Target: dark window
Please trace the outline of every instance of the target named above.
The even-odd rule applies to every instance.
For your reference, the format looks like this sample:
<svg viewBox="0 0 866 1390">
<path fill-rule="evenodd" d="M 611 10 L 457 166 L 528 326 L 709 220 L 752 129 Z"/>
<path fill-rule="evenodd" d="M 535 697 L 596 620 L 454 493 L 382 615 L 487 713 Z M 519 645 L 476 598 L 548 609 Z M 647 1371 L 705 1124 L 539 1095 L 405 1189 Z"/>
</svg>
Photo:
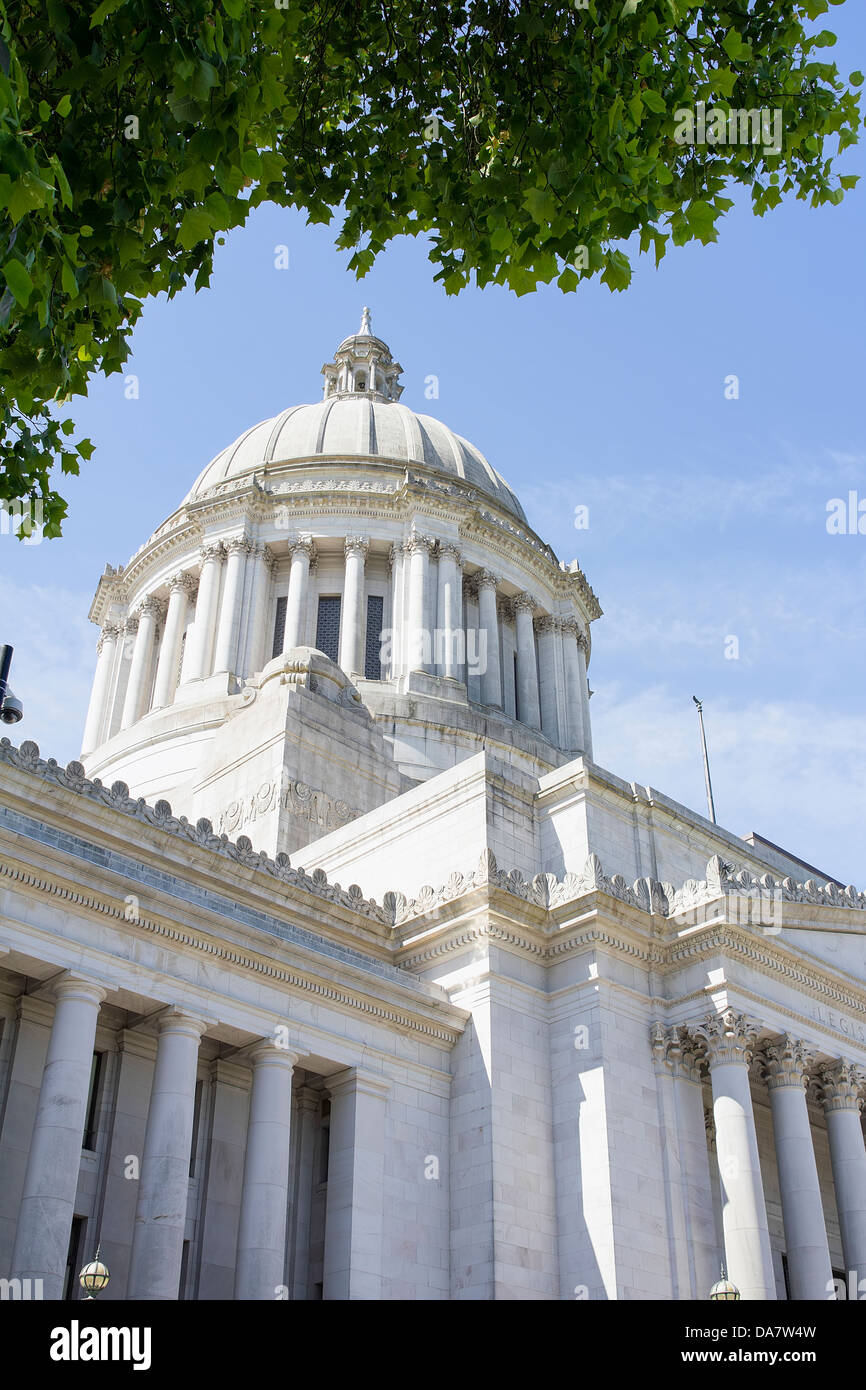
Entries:
<svg viewBox="0 0 866 1390">
<path fill-rule="evenodd" d="M 67 1256 L 62 1297 L 64 1301 L 74 1301 L 80 1297 L 80 1287 L 78 1283 L 78 1275 L 85 1262 L 83 1256 L 83 1240 L 85 1224 L 85 1217 L 73 1217 Z"/>
<path fill-rule="evenodd" d="M 382 596 L 370 595 L 367 602 L 367 615 L 364 678 L 377 681 L 382 679 L 381 662 L 381 639 L 384 611 L 384 600 Z"/>
<path fill-rule="evenodd" d="M 92 1058 L 85 1126 L 82 1147 L 87 1150 L 95 1150 L 98 1128 L 98 1113 L 105 1054 L 95 1051 Z"/>
<path fill-rule="evenodd" d="M 318 604 L 316 638 L 316 648 L 324 653 L 334 662 L 338 661 L 341 600 L 340 596 L 325 596 L 319 598 Z"/>
<path fill-rule="evenodd" d="M 518 666 L 516 651 L 513 655 L 514 682 L 515 702 L 515 718 L 519 721 L 521 717 L 519 701 Z"/>
<path fill-rule="evenodd" d="M 179 1280 L 178 1299 L 182 1301 L 186 1298 L 186 1288 L 187 1284 L 190 1250 L 190 1240 L 184 1240 L 182 1247 L 182 1256 Z"/>
<path fill-rule="evenodd" d="M 272 649 L 272 659 L 282 654 L 283 647 L 287 606 L 287 595 L 277 598 L 273 644 Z"/>
<path fill-rule="evenodd" d="M 189 1171 L 190 1178 L 195 1175 L 196 1161 L 203 1095 L 204 1082 L 200 1079 L 196 1081 L 194 1101 L 193 1122 Z"/>
</svg>

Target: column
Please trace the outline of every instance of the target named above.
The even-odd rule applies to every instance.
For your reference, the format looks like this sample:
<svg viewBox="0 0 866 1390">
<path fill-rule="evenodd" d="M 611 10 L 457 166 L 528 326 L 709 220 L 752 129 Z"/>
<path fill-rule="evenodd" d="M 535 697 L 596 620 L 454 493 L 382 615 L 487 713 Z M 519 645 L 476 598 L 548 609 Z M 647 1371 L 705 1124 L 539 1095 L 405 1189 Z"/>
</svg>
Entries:
<svg viewBox="0 0 866 1390">
<path fill-rule="evenodd" d="M 246 557 L 251 546 L 247 536 L 242 535 L 231 538 L 226 544 L 227 559 L 226 576 L 217 629 L 214 662 L 214 672 L 226 672 L 235 675 L 239 664 L 238 643 Z"/>
<path fill-rule="evenodd" d="M 310 567 L 314 548 L 311 536 L 300 536 L 291 546 L 291 561 L 283 646 L 284 652 L 306 643 L 307 610 Z"/>
<path fill-rule="evenodd" d="M 805 1092 L 808 1069 L 813 1059 L 801 1042 L 787 1034 L 765 1045 L 763 1072 L 769 1090 L 779 1179 L 791 1295 L 793 1300 L 825 1300 L 833 1293 L 832 1274 L 822 1201 Z"/>
<path fill-rule="evenodd" d="M 271 650 L 267 641 L 267 623 L 270 612 L 271 582 L 274 564 L 274 556 L 266 544 L 255 542 L 251 547 L 252 581 L 250 599 L 250 611 L 245 654 L 239 674 L 246 676 L 259 672 L 271 657 Z"/>
<path fill-rule="evenodd" d="M 186 624 L 190 600 L 195 588 L 195 581 L 191 576 L 181 572 L 174 575 L 169 582 L 169 599 L 167 616 L 158 659 L 153 704 L 156 709 L 173 703 L 177 681 L 181 644 Z"/>
<path fill-rule="evenodd" d="M 437 635 L 435 641 L 436 673 L 444 678 L 458 680 L 461 658 L 465 653 L 462 617 L 462 558 L 459 550 L 454 544 L 444 543 L 439 546 L 438 592 L 437 613 Z"/>
<path fill-rule="evenodd" d="M 274 1300 L 277 1288 L 285 1281 L 291 1114 L 292 1106 L 292 1073 L 299 1056 L 266 1040 L 252 1050 L 253 1073 L 238 1238 L 234 1298 L 240 1300 Z"/>
<path fill-rule="evenodd" d="M 364 610 L 364 574 L 368 543 L 365 537 L 356 535 L 345 537 L 345 570 L 339 646 L 339 665 L 347 675 L 357 674 L 363 675 L 365 667 L 364 652 L 365 615 Z"/>
<path fill-rule="evenodd" d="M 409 605 L 406 660 L 406 670 L 428 672 L 431 667 L 431 637 L 426 627 L 425 617 L 426 613 L 430 555 L 434 542 L 429 537 L 413 534 L 405 544 L 409 557 Z"/>
<path fill-rule="evenodd" d="M 326 1080 L 331 1100 L 330 1140 L 324 1257 L 324 1298 L 328 1300 L 381 1300 L 384 1191 L 385 1111 L 389 1084 L 385 1079 L 350 1069 Z"/>
<path fill-rule="evenodd" d="M 538 671 L 533 618 L 534 601 L 530 595 L 521 592 L 512 600 L 516 616 L 518 705 L 520 720 L 531 728 L 541 729 Z"/>
<path fill-rule="evenodd" d="M 200 1041 L 208 1026 L 205 1020 L 172 1006 L 159 1018 L 159 1037 L 143 1148 L 127 1296 L 130 1301 L 174 1300 L 178 1298 L 189 1186 L 189 1174 L 197 1065 Z"/>
<path fill-rule="evenodd" d="M 465 682 L 469 700 L 479 704 L 481 700 L 481 676 L 480 672 L 481 642 L 478 618 L 478 586 L 476 574 L 463 579 L 463 606 L 465 637 L 466 659 L 461 671 L 461 678 Z"/>
<path fill-rule="evenodd" d="M 583 731 L 583 750 L 588 758 L 592 759 L 592 744 L 591 725 L 589 709 L 589 690 L 587 673 L 588 639 L 584 634 L 579 632 L 577 639 L 577 647 L 579 674 L 579 684 L 581 719 Z"/>
<path fill-rule="evenodd" d="M 134 644 L 121 722 L 121 729 L 126 729 L 136 722 L 147 710 L 147 706 L 157 620 L 164 611 L 163 605 L 153 596 L 147 596 L 137 609 L 138 626 Z"/>
<path fill-rule="evenodd" d="M 560 742 L 557 712 L 557 672 L 556 647 L 558 638 L 556 620 L 550 615 L 544 615 L 535 620 L 535 627 L 538 634 L 538 656 L 541 730 L 554 746 Z"/>
<path fill-rule="evenodd" d="M 712 1085 L 717 1154 L 722 1190 L 724 1240 L 727 1274 L 745 1299 L 775 1300 L 776 1291 L 749 1081 L 749 1070 L 758 1028 L 741 1015 L 729 1010 L 720 1015 L 714 1015 L 693 1031 L 704 1040 Z"/>
<path fill-rule="evenodd" d="M 221 568 L 225 555 L 223 544 L 218 542 L 203 547 L 201 551 L 201 565 L 194 621 L 188 639 L 191 643 L 191 650 L 185 665 L 186 679 L 191 681 L 209 676 L 213 670 L 212 655 L 217 606 L 221 576 Z"/>
<path fill-rule="evenodd" d="M 297 1167 L 295 1187 L 295 1232 L 292 1298 L 298 1301 L 306 1301 L 308 1297 L 309 1275 L 309 1253 L 311 1229 L 311 1215 L 316 1122 L 320 1101 L 320 1094 L 308 1087 L 301 1087 L 297 1094 L 297 1105 L 299 1130 L 297 1152 Z"/>
<path fill-rule="evenodd" d="M 866 1150 L 860 1118 L 866 1084 L 866 1073 L 845 1059 L 821 1073 L 822 1101 L 826 1117 L 836 1200 L 847 1278 L 853 1270 L 855 1287 L 866 1278 Z"/>
<path fill-rule="evenodd" d="M 581 678 L 577 644 L 578 628 L 575 619 L 565 619 L 561 623 L 564 674 L 565 678 L 568 725 L 568 747 L 572 750 L 581 752 L 585 750 L 585 736 L 583 722 L 583 701 L 581 695 Z"/>
<path fill-rule="evenodd" d="M 12 1277 L 43 1280 L 43 1295 L 46 1300 L 61 1299 L 78 1178 L 97 1020 L 105 989 L 93 982 L 68 972 L 52 986 L 57 1000 L 29 1153 L 12 1260 Z"/>
<path fill-rule="evenodd" d="M 403 594 L 404 572 L 404 551 L 402 543 L 393 543 L 389 551 L 390 611 L 389 617 L 391 638 L 390 651 L 390 661 L 388 667 L 388 679 L 393 680 L 402 674 L 403 630 Z"/>
<path fill-rule="evenodd" d="M 100 744 L 107 711 L 115 656 L 122 628 L 117 624 L 108 622 L 103 628 L 97 646 L 98 658 L 82 744 L 82 755 L 87 754 Z"/>
<path fill-rule="evenodd" d="M 660 1110 L 663 1127 L 662 1149 L 670 1224 L 668 1236 L 675 1299 L 705 1300 L 719 1273 L 711 1175 L 707 1144 L 700 1059 L 685 1027 L 667 1028 L 658 1022 L 653 1025 L 651 1037 L 659 1085 Z"/>
<path fill-rule="evenodd" d="M 484 637 L 486 651 L 482 653 L 481 690 L 482 704 L 503 708 L 499 644 L 499 638 L 496 589 L 499 582 L 497 576 L 487 570 L 482 570 L 478 575 L 479 597 L 479 628 Z"/>
</svg>

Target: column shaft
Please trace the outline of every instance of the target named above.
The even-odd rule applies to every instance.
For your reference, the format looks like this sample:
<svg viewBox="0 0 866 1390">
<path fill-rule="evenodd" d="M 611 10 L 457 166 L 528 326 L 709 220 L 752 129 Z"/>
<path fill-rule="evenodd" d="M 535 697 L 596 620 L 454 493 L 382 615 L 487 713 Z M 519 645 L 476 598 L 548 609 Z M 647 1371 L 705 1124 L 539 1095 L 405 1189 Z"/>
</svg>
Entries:
<svg viewBox="0 0 866 1390">
<path fill-rule="evenodd" d="M 556 657 L 557 635 L 554 617 L 546 615 L 537 620 L 540 708 L 541 730 L 554 745 L 560 742 L 557 708 L 557 662 Z"/>
<path fill-rule="evenodd" d="M 153 704 L 156 709 L 172 704 L 176 687 L 181 645 L 187 618 L 192 580 L 184 574 L 178 574 L 170 582 L 170 593 L 167 616 L 158 658 Z"/>
<path fill-rule="evenodd" d="M 520 721 L 535 729 L 541 728 L 538 672 L 533 617 L 533 601 L 530 596 L 521 593 L 514 601 L 516 620 L 517 652 L 517 694 Z"/>
<path fill-rule="evenodd" d="M 98 659 L 86 721 L 82 745 L 82 755 L 90 752 L 103 741 L 103 732 L 107 711 L 116 651 L 121 629 L 116 624 L 105 624 L 98 645 Z"/>
<path fill-rule="evenodd" d="M 458 679 L 465 641 L 462 629 L 462 576 L 459 551 L 452 545 L 440 545 L 439 558 L 436 653 L 436 671 L 438 675 L 451 679 Z"/>
<path fill-rule="evenodd" d="M 346 674 L 364 674 L 363 640 L 365 627 L 364 600 L 364 576 L 367 542 L 363 537 L 350 536 L 345 539 L 345 568 L 344 587 L 340 629 L 339 664 Z"/>
<path fill-rule="evenodd" d="M 789 1037 L 778 1043 L 770 1043 L 766 1050 L 765 1074 L 769 1090 L 779 1177 L 790 1288 L 793 1300 L 828 1299 L 832 1290 L 832 1274 L 821 1194 L 804 1086 L 809 1058 L 800 1044 Z"/>
<path fill-rule="evenodd" d="M 500 659 L 498 618 L 496 588 L 498 579 L 488 571 L 482 571 L 479 575 L 479 628 L 484 635 L 486 651 L 482 656 L 481 698 L 484 704 L 501 708 L 503 704 Z"/>
<path fill-rule="evenodd" d="M 271 577 L 273 566 L 273 556 L 266 544 L 256 543 L 252 550 L 253 575 L 250 602 L 250 613 L 245 654 L 240 674 L 246 677 L 261 670 L 271 657 L 271 650 L 267 642 L 267 621 L 270 610 L 271 588 Z"/>
<path fill-rule="evenodd" d="M 57 1002 L 41 1084 L 37 1111 L 30 1147 L 12 1260 L 12 1277 L 42 1280 L 45 1300 L 61 1299 L 67 1254 L 76 1195 L 98 1011 L 105 992 L 99 985 L 69 976 L 54 985 Z"/>
<path fill-rule="evenodd" d="M 174 1300 L 178 1298 L 189 1187 L 189 1173 L 199 1044 L 207 1023 L 172 1007 L 159 1020 L 159 1036 L 141 1165 L 127 1298 L 131 1301 Z"/>
<path fill-rule="evenodd" d="M 727 1274 L 745 1299 L 772 1300 L 776 1297 L 775 1282 L 748 1072 L 756 1030 L 739 1015 L 729 1011 L 723 1015 L 713 1016 L 701 1030 L 706 1039 L 713 1095 L 713 1105 L 718 1163 L 722 1187 L 723 1221 Z"/>
<path fill-rule="evenodd" d="M 312 543 L 310 538 L 302 537 L 292 546 L 290 571 L 283 645 L 284 652 L 305 644 L 310 566 L 312 553 Z"/>
<path fill-rule="evenodd" d="M 407 639 L 407 655 L 406 670 L 429 671 L 431 664 L 431 636 L 426 625 L 427 594 L 431 541 L 425 537 L 413 535 L 407 543 L 409 558 L 409 615 Z"/>
<path fill-rule="evenodd" d="M 315 1147 L 315 1121 L 319 1106 L 319 1097 L 315 1091 L 305 1087 L 298 1093 L 298 1116 L 299 1130 L 297 1152 L 297 1169 L 295 1187 L 295 1234 L 292 1297 L 298 1301 L 306 1301 L 308 1297 L 314 1151 Z"/>
<path fill-rule="evenodd" d="M 581 633 L 578 638 L 577 648 L 579 677 L 579 692 L 583 738 L 582 749 L 588 758 L 592 759 L 592 743 L 591 724 L 589 708 L 589 692 L 586 661 L 587 642 Z"/>
<path fill-rule="evenodd" d="M 217 631 L 214 661 L 214 671 L 235 674 L 238 666 L 238 642 L 246 558 L 249 550 L 249 541 L 244 536 L 231 538 L 226 547 L 228 555 L 224 588 Z"/>
<path fill-rule="evenodd" d="M 194 680 L 208 677 L 213 669 L 212 657 L 216 619 L 216 612 L 221 576 L 221 568 L 225 552 L 221 542 L 202 548 L 202 559 L 194 621 L 190 631 L 191 649 L 185 665 L 185 680 Z"/>
<path fill-rule="evenodd" d="M 836 1200 L 847 1278 L 854 1272 L 856 1285 L 866 1278 L 866 1151 L 860 1117 L 865 1077 L 861 1070 L 844 1061 L 822 1073 L 823 1101 L 827 1125 Z"/>
<path fill-rule="evenodd" d="M 135 638 L 120 728 L 126 729 L 136 722 L 145 712 L 151 671 L 157 619 L 162 607 L 154 597 L 148 597 L 140 606 L 138 612 L 138 627 Z"/>
<path fill-rule="evenodd" d="M 297 1056 L 269 1042 L 258 1046 L 252 1053 L 253 1073 L 238 1235 L 235 1287 L 235 1298 L 241 1300 L 274 1300 L 278 1287 L 284 1283 L 286 1260 L 286 1233 L 289 1187 L 292 1074 Z"/>
</svg>

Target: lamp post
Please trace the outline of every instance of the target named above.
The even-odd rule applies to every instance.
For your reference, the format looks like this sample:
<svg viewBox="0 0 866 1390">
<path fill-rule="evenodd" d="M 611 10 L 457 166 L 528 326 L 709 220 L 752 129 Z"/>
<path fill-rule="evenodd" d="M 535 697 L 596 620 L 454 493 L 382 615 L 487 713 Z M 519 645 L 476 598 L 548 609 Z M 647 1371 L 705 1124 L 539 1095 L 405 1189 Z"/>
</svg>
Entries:
<svg viewBox="0 0 866 1390">
<path fill-rule="evenodd" d="M 736 1286 L 727 1279 L 724 1264 L 721 1265 L 721 1278 L 711 1288 L 709 1295 L 710 1301 L 733 1301 L 740 1300 L 741 1295 Z"/>
<path fill-rule="evenodd" d="M 710 774 L 706 739 L 703 718 L 703 711 L 702 702 L 694 695 L 692 698 L 698 712 L 704 769 L 709 818 L 712 823 L 716 824 L 716 819 Z"/>
<path fill-rule="evenodd" d="M 99 1244 L 94 1260 L 84 1266 L 80 1272 L 78 1278 L 80 1286 L 85 1292 L 86 1299 L 91 1300 L 108 1286 L 110 1275 L 107 1267 L 100 1259 L 100 1248 Z"/>
</svg>

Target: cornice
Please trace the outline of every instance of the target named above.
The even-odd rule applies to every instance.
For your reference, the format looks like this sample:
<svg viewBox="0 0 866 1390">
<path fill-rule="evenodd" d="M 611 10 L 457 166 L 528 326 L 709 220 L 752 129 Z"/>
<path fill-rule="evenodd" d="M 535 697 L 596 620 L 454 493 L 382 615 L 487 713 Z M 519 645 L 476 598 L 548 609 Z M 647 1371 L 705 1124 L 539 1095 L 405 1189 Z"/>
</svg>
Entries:
<svg viewBox="0 0 866 1390">
<path fill-rule="evenodd" d="M 139 911 L 133 923 L 129 921 L 122 906 L 90 891 L 69 889 L 52 876 L 0 861 L 0 875 L 45 895 L 74 904 L 77 909 L 118 921 L 130 935 L 140 930 L 221 961 L 286 985 L 429 1038 L 452 1045 L 462 1030 L 461 1025 L 438 1026 L 406 1011 L 375 1002 L 361 993 L 339 985 L 311 973 L 285 967 L 256 951 L 237 948 L 204 935 L 189 927 L 173 925 Z"/>
</svg>

